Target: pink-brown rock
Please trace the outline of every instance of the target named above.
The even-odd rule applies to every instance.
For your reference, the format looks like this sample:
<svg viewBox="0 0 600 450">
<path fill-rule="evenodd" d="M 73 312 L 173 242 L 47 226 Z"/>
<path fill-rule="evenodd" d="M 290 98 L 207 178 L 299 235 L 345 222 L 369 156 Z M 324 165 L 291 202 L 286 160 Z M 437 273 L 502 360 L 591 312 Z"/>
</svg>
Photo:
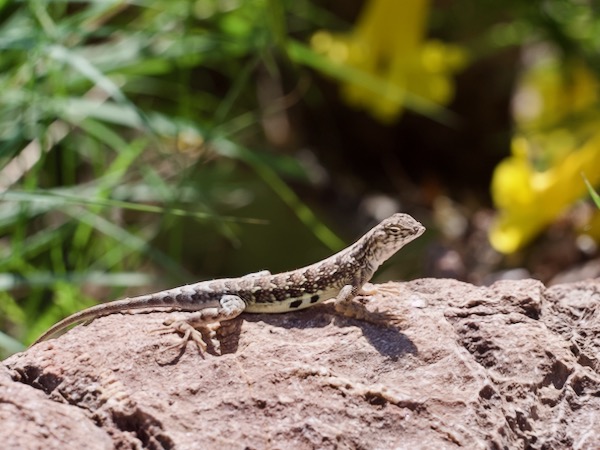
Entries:
<svg viewBox="0 0 600 450">
<path fill-rule="evenodd" d="M 379 292 L 366 306 L 401 317 L 390 326 L 338 316 L 329 304 L 282 315 L 243 315 L 229 327 L 229 335 L 221 340 L 222 356 L 213 351 L 201 357 L 192 343 L 182 352 L 164 349 L 178 340 L 175 335 L 155 333 L 168 313 L 120 314 L 104 317 L 5 360 L 0 370 L 0 447 L 20 449 L 119 448 L 186 449 L 600 449 L 600 279 L 547 288 L 533 280 L 499 282 L 487 288 L 451 280 L 423 279 L 410 282 L 379 285 Z"/>
</svg>

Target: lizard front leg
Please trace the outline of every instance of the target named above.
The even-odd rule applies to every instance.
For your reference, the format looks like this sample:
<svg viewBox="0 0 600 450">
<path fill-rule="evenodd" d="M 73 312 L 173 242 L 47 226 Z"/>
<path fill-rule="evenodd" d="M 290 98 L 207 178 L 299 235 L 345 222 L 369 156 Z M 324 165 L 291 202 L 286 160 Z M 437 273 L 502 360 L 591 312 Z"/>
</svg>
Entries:
<svg viewBox="0 0 600 450">
<path fill-rule="evenodd" d="M 207 345 L 200 330 L 207 332 L 210 339 L 213 336 L 215 331 L 219 326 L 221 321 L 230 320 L 236 317 L 243 312 L 246 306 L 245 302 L 238 296 L 234 295 L 223 295 L 220 300 L 218 307 L 212 307 L 191 313 L 187 313 L 184 318 L 169 318 L 163 322 L 164 327 L 159 331 L 173 331 L 182 335 L 181 341 L 165 349 L 166 350 L 174 348 L 184 348 L 189 340 L 195 342 L 198 348 L 201 353 L 206 351 Z"/>
<path fill-rule="evenodd" d="M 345 285 L 338 294 L 335 299 L 334 305 L 337 312 L 344 315 L 344 316 L 361 319 L 365 317 L 365 310 L 364 306 L 354 301 L 355 298 L 360 290 L 360 288 L 352 285 Z"/>
</svg>

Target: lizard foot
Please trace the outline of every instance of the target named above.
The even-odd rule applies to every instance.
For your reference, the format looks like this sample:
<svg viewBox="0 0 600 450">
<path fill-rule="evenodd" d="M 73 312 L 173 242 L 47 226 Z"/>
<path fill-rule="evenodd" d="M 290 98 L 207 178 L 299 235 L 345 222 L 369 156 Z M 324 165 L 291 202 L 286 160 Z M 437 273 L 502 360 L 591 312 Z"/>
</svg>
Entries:
<svg viewBox="0 0 600 450">
<path fill-rule="evenodd" d="M 209 344 L 212 346 L 212 340 L 220 324 L 216 323 L 202 325 L 197 328 L 184 320 L 167 319 L 163 323 L 164 327 L 153 330 L 162 334 L 166 334 L 175 332 L 181 335 L 181 339 L 176 343 L 165 348 L 163 351 L 168 351 L 173 349 L 177 349 L 181 351 L 186 347 L 188 342 L 191 341 L 195 343 L 198 349 L 198 352 L 202 355 L 206 352 Z"/>
<path fill-rule="evenodd" d="M 224 295 L 220 298 L 218 307 L 205 308 L 197 311 L 186 312 L 181 314 L 175 318 L 169 318 L 163 322 L 164 327 L 155 331 L 168 332 L 176 332 L 183 336 L 180 342 L 167 348 L 166 350 L 177 348 L 184 350 L 188 341 L 192 340 L 196 344 L 201 355 L 206 351 L 209 345 L 211 353 L 215 350 L 212 343 L 216 331 L 220 326 L 221 321 L 227 321 L 236 317 L 245 309 L 246 305 L 244 301 L 238 296 L 232 295 Z"/>
</svg>

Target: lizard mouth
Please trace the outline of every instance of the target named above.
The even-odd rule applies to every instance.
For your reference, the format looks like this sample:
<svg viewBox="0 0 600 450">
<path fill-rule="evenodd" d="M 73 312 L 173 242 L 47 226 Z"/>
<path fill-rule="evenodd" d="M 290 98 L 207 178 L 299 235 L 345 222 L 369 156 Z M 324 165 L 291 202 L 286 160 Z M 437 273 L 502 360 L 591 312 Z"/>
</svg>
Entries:
<svg viewBox="0 0 600 450">
<path fill-rule="evenodd" d="M 422 235 L 426 230 L 426 228 L 422 225 L 419 223 L 415 228 L 415 237 L 418 237 Z"/>
</svg>

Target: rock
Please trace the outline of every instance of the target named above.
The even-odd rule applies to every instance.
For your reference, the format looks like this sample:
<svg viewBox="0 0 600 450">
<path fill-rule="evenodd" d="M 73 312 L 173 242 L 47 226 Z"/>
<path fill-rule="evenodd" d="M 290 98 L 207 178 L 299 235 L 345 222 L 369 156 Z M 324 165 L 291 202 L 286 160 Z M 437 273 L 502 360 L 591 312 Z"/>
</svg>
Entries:
<svg viewBox="0 0 600 450">
<path fill-rule="evenodd" d="M 106 449 L 113 449 L 113 442 L 106 430 L 97 426 L 91 418 L 85 411 L 65 403 L 58 403 L 48 396 L 41 385 L 31 386 L 11 380 L 8 369 L 3 364 L 0 368 L 0 448 L 5 449 Z M 51 380 L 45 378 L 46 387 L 52 385 Z M 35 371 L 36 367 L 30 366 L 29 369 Z"/>
<path fill-rule="evenodd" d="M 367 302 L 367 308 L 400 316 L 386 324 L 340 317 L 329 304 L 282 315 L 244 315 L 229 326 L 229 335 L 221 340 L 222 356 L 213 351 L 201 357 L 191 343 L 183 352 L 167 348 L 176 341 L 175 335 L 156 333 L 167 313 L 115 314 L 78 327 L 59 338 L 38 345 L 5 360 L 0 393 L 0 411 L 2 448 L 27 448 L 272 449 L 452 449 L 599 449 L 600 439 L 600 280 L 546 287 L 534 280 L 496 282 L 492 287 L 478 287 L 453 280 L 423 279 L 407 283 L 390 283 L 378 286 L 379 293 Z"/>
</svg>

